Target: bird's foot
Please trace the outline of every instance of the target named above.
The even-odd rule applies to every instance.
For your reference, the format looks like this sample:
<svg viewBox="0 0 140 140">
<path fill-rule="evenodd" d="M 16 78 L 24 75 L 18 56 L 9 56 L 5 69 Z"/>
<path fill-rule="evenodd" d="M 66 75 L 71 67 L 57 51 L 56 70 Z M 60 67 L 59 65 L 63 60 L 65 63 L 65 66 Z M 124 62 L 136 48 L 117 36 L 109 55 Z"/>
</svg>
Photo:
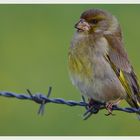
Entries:
<svg viewBox="0 0 140 140">
<path fill-rule="evenodd" d="M 116 115 L 112 113 L 113 110 L 112 109 L 113 103 L 106 103 L 106 105 L 105 106 L 108 112 L 109 113 L 105 114 L 106 116 L 113 115 L 111 116 Z"/>
<path fill-rule="evenodd" d="M 88 108 L 90 108 L 94 106 L 94 100 L 93 99 L 89 99 L 89 103 Z"/>
<path fill-rule="evenodd" d="M 88 110 L 93 110 L 91 111 L 95 113 L 94 114 L 98 113 L 100 109 L 102 104 L 100 102 L 96 101 L 95 100 L 90 98 L 89 101 Z"/>
<path fill-rule="evenodd" d="M 101 105 L 99 102 L 92 99 L 89 99 L 89 103 L 88 107 L 91 108 L 93 108 L 94 106 L 94 108 L 99 110 Z"/>
</svg>

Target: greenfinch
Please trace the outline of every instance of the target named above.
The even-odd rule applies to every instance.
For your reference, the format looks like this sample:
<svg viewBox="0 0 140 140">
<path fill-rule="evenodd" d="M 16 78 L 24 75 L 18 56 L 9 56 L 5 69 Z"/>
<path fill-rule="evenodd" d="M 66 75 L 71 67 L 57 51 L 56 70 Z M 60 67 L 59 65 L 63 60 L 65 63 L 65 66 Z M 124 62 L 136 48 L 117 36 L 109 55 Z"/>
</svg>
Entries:
<svg viewBox="0 0 140 140">
<path fill-rule="evenodd" d="M 68 58 L 68 64 L 70 76 L 72 82 L 80 91 L 82 95 L 88 97 L 90 105 L 93 102 L 100 102 L 106 104 L 106 108 L 110 115 L 112 112 L 112 106 L 119 103 L 122 100 L 126 100 L 130 106 L 135 108 L 139 108 L 140 104 L 140 90 L 136 75 L 134 72 L 132 65 L 131 65 L 126 52 L 124 48 L 122 33 L 121 28 L 117 19 L 117 18 L 108 12 L 100 9 L 91 9 L 86 11 L 81 14 L 80 19 L 75 25 L 76 31 L 73 38 L 71 42 L 71 46 L 69 47 Z"/>
</svg>

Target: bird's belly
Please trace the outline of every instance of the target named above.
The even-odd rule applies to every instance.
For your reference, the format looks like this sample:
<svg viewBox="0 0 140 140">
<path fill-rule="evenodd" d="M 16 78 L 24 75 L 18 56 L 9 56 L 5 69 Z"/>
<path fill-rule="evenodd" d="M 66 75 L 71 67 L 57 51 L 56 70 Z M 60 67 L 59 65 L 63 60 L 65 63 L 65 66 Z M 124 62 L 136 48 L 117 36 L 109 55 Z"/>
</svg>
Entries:
<svg viewBox="0 0 140 140">
<path fill-rule="evenodd" d="M 89 76 L 91 77 L 85 75 L 84 76 L 82 72 L 77 73 L 71 72 L 70 71 L 71 78 L 74 85 L 80 90 L 82 94 L 88 96 L 89 98 L 93 98 L 95 100 L 102 102 L 106 102 L 116 100 L 124 97 L 125 91 L 123 87 L 120 82 L 115 73 L 111 67 L 109 63 L 106 62 L 106 60 L 100 58 L 99 60 L 95 58 L 96 59 L 95 61 L 93 60 L 90 68 L 92 72 L 93 73 Z"/>
<path fill-rule="evenodd" d="M 95 100 L 102 102 L 105 102 L 114 101 L 120 98 L 120 99 L 124 97 L 123 95 L 124 93 L 124 89 L 117 79 L 110 78 L 102 79 L 95 78 L 93 81 L 94 82 L 91 82 L 88 88 L 86 88 L 87 87 L 85 83 L 85 86 L 83 84 L 83 88 L 84 86 L 86 89 L 86 90 L 81 93 L 83 93 L 89 97 L 94 99 Z"/>
</svg>

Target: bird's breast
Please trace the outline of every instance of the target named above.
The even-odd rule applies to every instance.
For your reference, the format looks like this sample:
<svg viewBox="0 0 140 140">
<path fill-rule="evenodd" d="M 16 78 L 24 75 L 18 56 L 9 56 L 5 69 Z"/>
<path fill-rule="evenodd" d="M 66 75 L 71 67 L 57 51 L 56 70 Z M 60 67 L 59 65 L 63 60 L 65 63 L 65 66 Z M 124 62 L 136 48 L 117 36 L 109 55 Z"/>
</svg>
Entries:
<svg viewBox="0 0 140 140">
<path fill-rule="evenodd" d="M 69 58 L 68 61 L 70 73 L 78 76 L 81 78 L 87 77 L 88 78 L 92 77 L 93 73 L 92 68 L 93 67 L 90 56 L 90 49 L 92 49 L 88 46 L 88 42 L 86 38 L 82 38 L 82 36 L 77 37 L 77 35 L 73 40 L 71 44 L 71 47 L 69 49 L 69 55 L 68 53 Z"/>
<path fill-rule="evenodd" d="M 80 77 L 81 78 L 87 78 L 91 80 L 95 76 L 100 76 L 100 77 L 104 76 L 105 70 L 108 64 L 107 64 L 105 59 L 104 56 L 108 51 L 108 44 L 105 38 L 101 37 L 101 38 L 95 40 L 95 39 L 86 35 L 76 35 L 73 40 L 69 49 L 69 61 L 68 59 L 70 73 L 71 73 Z"/>
</svg>

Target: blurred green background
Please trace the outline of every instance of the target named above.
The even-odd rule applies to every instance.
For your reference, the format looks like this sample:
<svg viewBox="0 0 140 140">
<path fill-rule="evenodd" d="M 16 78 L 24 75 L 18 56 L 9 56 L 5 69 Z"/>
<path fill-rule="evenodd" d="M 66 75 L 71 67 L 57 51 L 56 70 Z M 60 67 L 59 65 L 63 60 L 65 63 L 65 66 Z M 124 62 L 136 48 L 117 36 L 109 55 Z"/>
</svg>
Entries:
<svg viewBox="0 0 140 140">
<path fill-rule="evenodd" d="M 80 101 L 81 99 L 79 92 L 72 85 L 69 79 L 67 67 L 67 56 L 68 48 L 75 29 L 73 27 L 79 18 L 80 14 L 85 10 L 91 8 L 101 8 L 109 11 L 119 19 L 121 26 L 123 30 L 125 46 L 138 77 L 140 78 L 140 60 L 139 56 L 140 50 L 140 5 L 110 5 L 106 4 L 102 5 L 91 4 L 87 5 L 83 4 L 69 5 L 0 5 L 0 80 L 0 91 L 10 91 L 18 93 L 26 93 L 25 89 L 29 88 L 34 93 L 40 92 L 46 94 L 49 86 L 51 85 L 53 89 L 51 97 L 57 98 L 58 97 L 66 99 L 70 99 Z M 30 101 L 11 99 L 0 97 L 0 135 L 45 135 L 49 136 L 88 135 L 94 136 L 99 135 L 101 136 L 106 135 L 140 135 L 140 123 L 136 118 L 135 114 L 132 114 L 115 111 L 116 116 L 105 117 L 106 110 L 100 112 L 96 115 L 91 117 L 87 121 L 83 121 L 81 117 L 85 110 L 81 107 L 69 107 L 64 105 L 48 104 L 46 107 L 44 116 L 38 116 L 37 112 L 39 105 Z M 129 106 L 125 102 L 121 106 Z"/>
</svg>

